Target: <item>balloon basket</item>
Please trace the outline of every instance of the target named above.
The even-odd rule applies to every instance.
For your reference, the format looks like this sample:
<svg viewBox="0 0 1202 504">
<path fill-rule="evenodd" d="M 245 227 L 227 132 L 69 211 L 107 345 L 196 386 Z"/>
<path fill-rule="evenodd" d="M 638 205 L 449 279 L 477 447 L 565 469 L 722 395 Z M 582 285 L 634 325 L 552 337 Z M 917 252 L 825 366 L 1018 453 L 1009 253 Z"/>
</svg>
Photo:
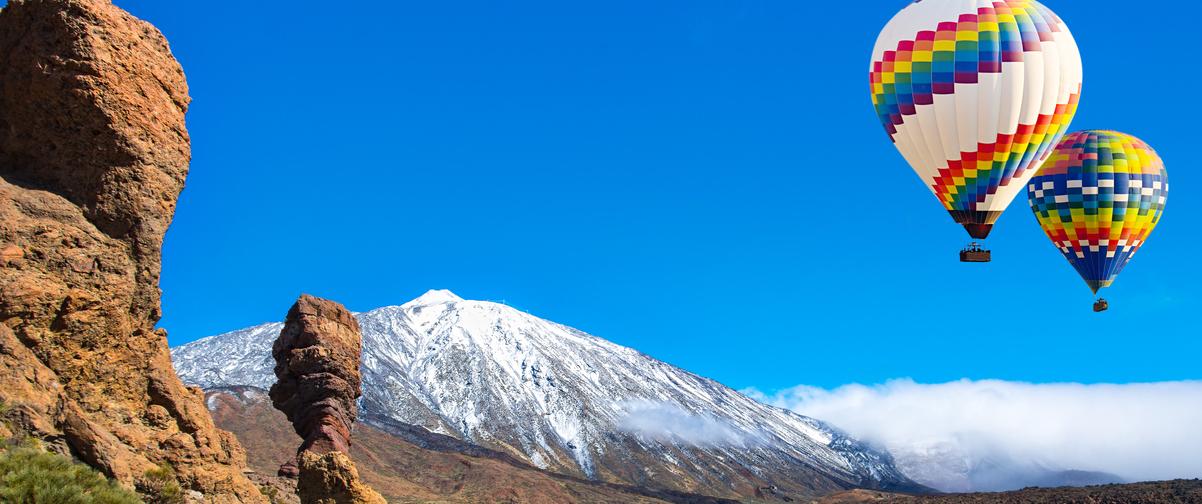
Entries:
<svg viewBox="0 0 1202 504">
<path fill-rule="evenodd" d="M 1109 308 L 1109 303 L 1104 299 L 1098 299 L 1093 306 L 1093 311 L 1096 313 L 1106 312 Z"/>
<path fill-rule="evenodd" d="M 991 251 L 984 249 L 978 242 L 973 242 L 960 251 L 960 261 L 964 263 L 986 263 L 991 262 Z"/>
</svg>

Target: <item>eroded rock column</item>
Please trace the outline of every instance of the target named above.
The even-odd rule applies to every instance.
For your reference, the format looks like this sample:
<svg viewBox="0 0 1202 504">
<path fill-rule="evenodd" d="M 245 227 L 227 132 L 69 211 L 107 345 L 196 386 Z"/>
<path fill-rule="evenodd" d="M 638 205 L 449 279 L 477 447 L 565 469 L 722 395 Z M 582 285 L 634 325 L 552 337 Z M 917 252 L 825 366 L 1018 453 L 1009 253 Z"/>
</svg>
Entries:
<svg viewBox="0 0 1202 504">
<path fill-rule="evenodd" d="M 384 502 L 380 496 L 360 482 L 356 468 L 349 458 L 352 426 L 357 416 L 356 400 L 360 395 L 361 332 L 356 319 L 346 308 L 337 303 L 303 294 L 288 312 L 283 329 L 273 346 L 276 380 L 269 393 L 275 407 L 285 414 L 303 440 L 296 458 L 284 464 L 279 471 L 280 476 L 298 477 L 298 492 L 303 503 L 327 504 Z"/>
</svg>

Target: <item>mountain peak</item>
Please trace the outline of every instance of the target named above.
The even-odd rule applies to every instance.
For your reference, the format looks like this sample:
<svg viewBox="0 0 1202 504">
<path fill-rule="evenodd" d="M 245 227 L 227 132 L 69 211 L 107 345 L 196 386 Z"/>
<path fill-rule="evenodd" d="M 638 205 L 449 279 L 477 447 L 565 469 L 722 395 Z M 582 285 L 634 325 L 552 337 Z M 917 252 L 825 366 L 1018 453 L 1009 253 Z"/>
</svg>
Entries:
<svg viewBox="0 0 1202 504">
<path fill-rule="evenodd" d="M 419 297 L 405 304 L 405 306 L 425 306 L 462 301 L 464 300 L 452 292 L 445 289 L 431 289 Z"/>
<path fill-rule="evenodd" d="M 902 490 L 913 485 L 889 458 L 815 420 L 764 405 L 729 388 L 634 351 L 498 303 L 466 301 L 445 290 L 432 290 L 397 310 L 390 307 L 358 314 L 363 340 L 361 419 L 376 425 L 409 425 L 507 454 L 542 469 L 594 480 L 608 474 L 623 474 L 622 482 L 680 491 L 701 489 L 713 495 L 734 495 L 746 488 L 772 487 L 805 496 L 816 490 L 865 486 Z M 274 383 L 271 342 L 281 329 L 275 326 L 256 329 L 261 336 L 234 338 L 228 335 L 179 347 L 173 354 L 178 372 L 189 383 L 210 386 Z M 657 474 L 672 474 L 669 478 L 652 480 Z"/>
</svg>

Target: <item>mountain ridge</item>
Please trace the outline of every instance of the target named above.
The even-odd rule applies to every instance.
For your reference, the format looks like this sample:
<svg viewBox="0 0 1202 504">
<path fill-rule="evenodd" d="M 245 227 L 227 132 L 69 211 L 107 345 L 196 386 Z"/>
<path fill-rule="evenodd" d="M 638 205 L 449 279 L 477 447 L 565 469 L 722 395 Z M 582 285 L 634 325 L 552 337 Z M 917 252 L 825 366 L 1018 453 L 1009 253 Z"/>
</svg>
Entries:
<svg viewBox="0 0 1202 504">
<path fill-rule="evenodd" d="M 536 467 L 593 480 L 723 496 L 745 496 L 766 485 L 799 495 L 814 495 L 857 487 L 922 491 L 895 467 L 889 455 L 875 450 L 818 421 L 755 401 L 717 382 L 667 364 L 635 350 L 498 303 L 464 300 L 449 291 L 433 290 L 408 303 L 357 313 L 364 335 L 362 411 L 364 422 L 382 424 L 385 420 L 413 425 L 514 456 Z M 268 323 L 196 341 L 172 350 L 177 370 L 184 380 L 207 388 L 226 386 L 269 386 L 273 380 L 267 342 L 279 331 L 279 323 Z"/>
</svg>

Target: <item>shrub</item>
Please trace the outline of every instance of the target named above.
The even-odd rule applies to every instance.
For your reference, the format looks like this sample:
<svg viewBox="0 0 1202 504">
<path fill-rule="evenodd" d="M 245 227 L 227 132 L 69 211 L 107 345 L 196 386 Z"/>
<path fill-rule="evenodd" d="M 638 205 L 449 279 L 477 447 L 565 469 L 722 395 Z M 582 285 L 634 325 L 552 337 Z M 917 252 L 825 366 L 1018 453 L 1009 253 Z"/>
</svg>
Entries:
<svg viewBox="0 0 1202 504">
<path fill-rule="evenodd" d="M 278 489 L 272 486 L 266 485 L 260 485 L 259 488 L 260 493 L 268 498 L 269 502 L 273 504 L 276 504 L 280 502 L 279 497 L 279 493 Z"/>
<path fill-rule="evenodd" d="M 145 472 L 144 477 L 137 485 L 139 491 L 144 494 L 147 504 L 183 504 L 185 500 L 184 493 L 176 478 L 174 469 L 168 464 L 164 464 L 156 468 Z"/>
<path fill-rule="evenodd" d="M 120 487 L 89 467 L 61 456 L 41 451 L 25 445 L 0 452 L 0 502 L 75 504 L 137 504 L 141 502 L 137 495 Z"/>
</svg>

